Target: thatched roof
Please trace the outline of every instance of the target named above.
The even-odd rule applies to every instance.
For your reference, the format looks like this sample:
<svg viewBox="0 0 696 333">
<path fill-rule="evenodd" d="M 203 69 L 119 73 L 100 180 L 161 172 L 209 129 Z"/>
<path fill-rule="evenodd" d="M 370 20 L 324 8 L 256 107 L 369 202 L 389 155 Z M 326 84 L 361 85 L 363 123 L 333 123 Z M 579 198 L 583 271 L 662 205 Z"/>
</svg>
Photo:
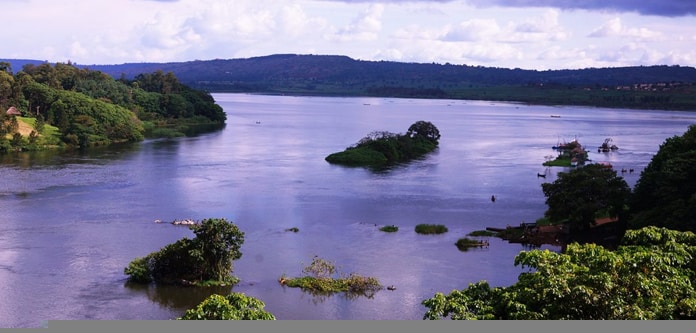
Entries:
<svg viewBox="0 0 696 333">
<path fill-rule="evenodd" d="M 6 111 L 7 116 L 8 115 L 21 115 L 21 113 L 16 107 L 12 106 Z"/>
</svg>

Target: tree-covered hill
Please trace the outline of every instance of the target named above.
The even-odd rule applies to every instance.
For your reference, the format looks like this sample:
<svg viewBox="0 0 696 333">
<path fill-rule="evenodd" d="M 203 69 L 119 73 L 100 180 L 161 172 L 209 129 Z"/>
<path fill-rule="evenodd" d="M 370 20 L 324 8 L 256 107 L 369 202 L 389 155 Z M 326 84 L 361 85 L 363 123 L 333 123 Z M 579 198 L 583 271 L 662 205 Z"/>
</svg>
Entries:
<svg viewBox="0 0 696 333">
<path fill-rule="evenodd" d="M 696 68 L 683 66 L 668 66 L 664 65 L 554 70 L 534 70 L 447 64 L 358 60 L 338 55 L 315 55 L 277 54 L 268 56 L 234 59 L 222 59 L 161 63 L 133 63 L 106 65 L 80 65 L 80 67 L 105 72 L 116 78 L 133 79 L 139 74 L 159 71 L 172 72 L 184 84 L 194 88 L 212 92 L 244 92 L 278 94 L 327 96 L 365 96 L 470 99 L 525 102 L 533 104 L 584 105 L 609 107 L 696 110 Z"/>
</svg>

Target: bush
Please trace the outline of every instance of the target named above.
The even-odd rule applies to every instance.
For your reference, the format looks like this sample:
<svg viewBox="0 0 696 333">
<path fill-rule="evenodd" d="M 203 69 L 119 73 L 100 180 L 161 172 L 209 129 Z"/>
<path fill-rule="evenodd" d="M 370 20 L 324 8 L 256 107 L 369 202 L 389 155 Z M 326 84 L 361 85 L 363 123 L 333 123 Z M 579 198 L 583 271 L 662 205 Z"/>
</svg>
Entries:
<svg viewBox="0 0 696 333">
<path fill-rule="evenodd" d="M 420 224 L 415 226 L 415 232 L 421 234 L 440 234 L 444 233 L 448 231 L 447 227 L 443 225 L 425 224 Z"/>
<path fill-rule="evenodd" d="M 460 238 L 455 244 L 460 251 L 466 251 L 470 248 L 475 247 L 483 247 L 488 245 L 487 241 L 481 241 L 473 239 L 468 238 L 464 237 L 466 238 Z"/>
<path fill-rule="evenodd" d="M 362 295 L 370 297 L 377 291 L 383 288 L 377 278 L 371 277 L 366 277 L 353 273 L 346 276 L 339 274 L 335 264 L 331 261 L 315 256 L 311 264 L 303 268 L 304 277 L 290 278 L 283 276 L 279 279 L 280 283 L 289 287 L 296 287 L 313 292 L 324 294 L 343 292 L 353 295 Z M 338 277 L 333 276 L 338 275 Z"/>
<path fill-rule="evenodd" d="M 388 225 L 390 226 L 384 226 L 379 229 L 380 231 L 389 232 L 397 232 L 399 228 L 397 226 L 393 225 Z"/>
<path fill-rule="evenodd" d="M 187 310 L 183 316 L 176 319 L 181 320 L 276 320 L 274 315 L 264 310 L 265 303 L 253 297 L 249 297 L 242 293 L 232 293 L 226 297 L 216 294 L 210 296 L 202 302 L 195 308 Z"/>
<path fill-rule="evenodd" d="M 239 250 L 244 240 L 244 234 L 233 224 L 224 219 L 204 219 L 201 223 L 188 226 L 196 235 L 195 239 L 184 238 L 144 257 L 135 259 L 124 269 L 124 273 L 129 276 L 129 281 L 146 283 L 152 281 L 163 284 L 223 285 L 234 284 L 239 280 L 232 276 L 232 261 L 240 258 L 242 254 Z"/>
</svg>

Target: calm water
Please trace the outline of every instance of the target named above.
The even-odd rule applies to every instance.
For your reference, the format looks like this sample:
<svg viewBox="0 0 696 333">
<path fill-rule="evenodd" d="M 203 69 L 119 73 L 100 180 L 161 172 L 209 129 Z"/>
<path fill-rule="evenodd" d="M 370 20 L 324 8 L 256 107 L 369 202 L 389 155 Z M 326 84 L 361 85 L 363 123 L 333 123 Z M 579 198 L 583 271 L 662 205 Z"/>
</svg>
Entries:
<svg viewBox="0 0 696 333">
<path fill-rule="evenodd" d="M 535 221 L 545 210 L 542 182 L 552 182 L 563 168 L 543 168 L 545 158 L 556 153 L 550 148 L 560 142 L 575 139 L 589 149 L 591 160 L 612 162 L 616 168 L 634 168 L 636 172 L 623 175 L 631 187 L 666 137 L 683 134 L 696 120 L 695 113 L 532 106 L 485 102 L 364 98 L 325 98 L 214 94 L 229 116 L 225 129 L 189 138 L 146 141 L 138 144 L 81 153 L 39 153 L 1 156 L 0 181 L 0 327 L 38 327 L 48 320 L 174 319 L 213 292 L 226 293 L 230 288 L 218 290 L 128 285 L 122 270 L 132 259 L 143 256 L 183 237 L 194 237 L 190 229 L 153 220 L 224 218 L 234 221 L 246 234 L 242 258 L 234 262 L 234 274 L 243 281 L 232 289 L 261 299 L 278 319 L 375 319 L 420 320 L 425 310 L 420 302 L 436 293 L 465 288 L 469 283 L 485 280 L 496 286 L 512 285 L 523 268 L 513 266 L 513 258 L 525 247 L 491 238 L 489 248 L 460 252 L 453 243 L 471 231 Z M 417 120 L 432 121 L 442 134 L 439 150 L 422 160 L 381 172 L 329 165 L 324 156 L 340 151 L 374 130 L 403 133 Z M 278 284 L 280 275 L 297 276 L 315 254 L 335 262 L 342 272 L 376 276 L 385 285 L 395 285 L 396 291 L 381 290 L 373 297 L 313 296 Z M 442 235 L 417 235 L 412 229 L 419 223 L 445 224 L 450 231 Z M 596 148 L 609 136 L 620 149 L 610 153 L 596 153 Z M 394 224 L 401 228 L 397 233 L 381 233 L 377 227 Z M 284 231 L 292 227 L 300 228 L 298 233 Z"/>
</svg>

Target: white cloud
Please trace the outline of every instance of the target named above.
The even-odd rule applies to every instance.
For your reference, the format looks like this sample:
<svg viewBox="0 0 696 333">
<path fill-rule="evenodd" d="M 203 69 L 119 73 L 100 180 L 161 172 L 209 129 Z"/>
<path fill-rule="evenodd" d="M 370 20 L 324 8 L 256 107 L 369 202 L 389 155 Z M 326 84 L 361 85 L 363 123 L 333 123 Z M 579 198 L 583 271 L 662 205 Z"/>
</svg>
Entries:
<svg viewBox="0 0 696 333">
<path fill-rule="evenodd" d="M 662 36 L 661 33 L 645 28 L 630 28 L 623 25 L 620 17 L 615 17 L 608 20 L 605 24 L 591 32 L 588 36 L 601 38 L 604 37 L 617 37 L 621 38 L 624 37 L 640 39 L 656 39 Z"/>
<path fill-rule="evenodd" d="M 443 39 L 447 41 L 482 41 L 494 39 L 497 39 L 501 30 L 497 22 L 493 19 L 473 19 L 462 22 L 452 28 L 448 28 L 446 33 Z"/>
<path fill-rule="evenodd" d="M 63 2 L 48 0 L 3 1 L 3 15 L 12 18 L 12 31 L 3 35 L 2 58 L 24 58 L 94 64 L 152 61 L 158 62 L 258 56 L 279 53 L 339 54 L 366 60 L 395 60 L 546 69 L 597 63 L 603 66 L 668 62 L 694 66 L 696 62 L 692 45 L 696 42 L 696 24 L 688 17 L 642 16 L 637 14 L 580 10 L 569 11 L 548 6 L 516 7 L 473 7 L 466 1 L 330 1 L 304 0 L 189 0 L 167 1 L 121 0 L 76 0 L 67 5 Z M 636 44 L 633 50 L 621 49 L 631 42 Z"/>
</svg>

